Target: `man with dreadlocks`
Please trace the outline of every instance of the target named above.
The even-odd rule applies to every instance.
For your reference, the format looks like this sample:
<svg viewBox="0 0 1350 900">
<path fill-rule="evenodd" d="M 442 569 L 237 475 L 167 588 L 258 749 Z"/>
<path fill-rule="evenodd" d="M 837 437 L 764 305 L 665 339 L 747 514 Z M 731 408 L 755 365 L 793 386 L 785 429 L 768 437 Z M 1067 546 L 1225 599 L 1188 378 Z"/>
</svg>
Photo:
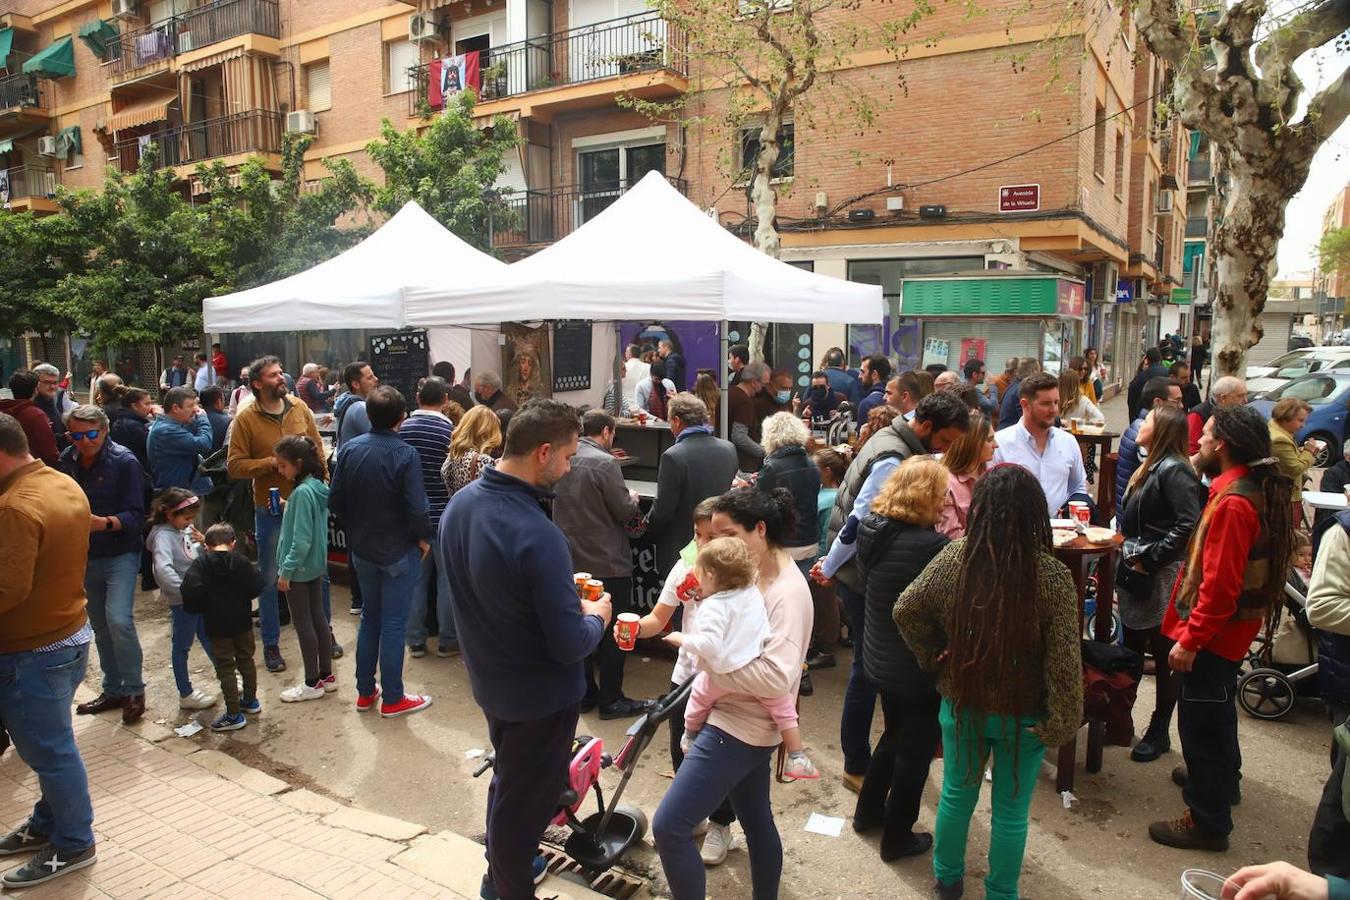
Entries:
<svg viewBox="0 0 1350 900">
<path fill-rule="evenodd" d="M 1289 479 L 1279 473 L 1264 419 L 1248 406 L 1218 407 L 1202 432 L 1196 467 L 1211 479 L 1208 503 L 1192 537 L 1162 625 L 1163 634 L 1176 642 L 1168 656 L 1168 666 L 1181 677 L 1178 722 L 1185 765 L 1173 771 L 1173 780 L 1182 787 L 1187 810 L 1177 820 L 1153 822 L 1148 829 L 1154 842 L 1180 848 L 1226 852 L 1232 827 L 1231 806 L 1238 800 L 1241 759 L 1234 700 L 1239 664 L 1279 598 L 1292 552 L 1293 534 Z"/>
</svg>

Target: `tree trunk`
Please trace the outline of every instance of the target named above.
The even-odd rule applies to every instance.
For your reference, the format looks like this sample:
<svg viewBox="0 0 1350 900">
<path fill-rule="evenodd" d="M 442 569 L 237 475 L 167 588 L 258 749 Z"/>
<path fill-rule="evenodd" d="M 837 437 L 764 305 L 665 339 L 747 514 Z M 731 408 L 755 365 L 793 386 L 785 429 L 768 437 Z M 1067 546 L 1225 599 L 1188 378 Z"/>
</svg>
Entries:
<svg viewBox="0 0 1350 900">
<path fill-rule="evenodd" d="M 776 109 L 771 111 L 760 127 L 759 150 L 755 161 L 750 194 L 756 218 L 754 237 L 754 247 L 777 260 L 780 252 L 780 240 L 776 225 L 776 190 L 772 182 L 772 174 L 781 151 L 778 141 L 778 133 L 782 123 L 782 116 Z M 751 360 L 764 360 L 764 342 L 767 329 L 766 323 L 754 321 L 751 325 L 748 347 Z"/>
<path fill-rule="evenodd" d="M 1235 160 L 1230 170 L 1231 181 L 1222 219 L 1214 229 L 1213 255 L 1216 267 L 1217 284 L 1213 302 L 1212 356 L 1214 377 L 1225 375 L 1244 376 L 1247 351 L 1262 338 L 1261 315 L 1266 303 L 1270 281 L 1276 271 L 1276 252 L 1285 227 L 1285 210 L 1290 196 L 1286 185 L 1256 174 Z"/>
</svg>

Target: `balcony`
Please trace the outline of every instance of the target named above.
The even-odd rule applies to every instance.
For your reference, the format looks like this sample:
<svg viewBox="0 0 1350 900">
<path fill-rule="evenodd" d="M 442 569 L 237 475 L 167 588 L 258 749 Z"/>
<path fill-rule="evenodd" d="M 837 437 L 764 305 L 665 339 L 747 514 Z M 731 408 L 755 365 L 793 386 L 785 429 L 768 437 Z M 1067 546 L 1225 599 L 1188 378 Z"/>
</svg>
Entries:
<svg viewBox="0 0 1350 900">
<path fill-rule="evenodd" d="M 285 116 L 279 112 L 253 110 L 174 127 L 151 134 L 118 141 L 109 155 L 109 164 L 124 172 L 135 172 L 142 155 L 151 142 L 159 147 L 158 168 L 190 166 L 207 161 L 257 153 L 280 154 Z"/>
<path fill-rule="evenodd" d="M 1201 217 L 1188 217 L 1186 221 L 1184 236 L 1187 238 L 1204 238 L 1208 236 L 1208 222 L 1207 218 Z"/>
<path fill-rule="evenodd" d="M 1208 184 L 1212 178 L 1212 165 L 1209 158 L 1197 156 L 1189 161 L 1187 177 L 1189 185 L 1201 185 Z"/>
<path fill-rule="evenodd" d="M 44 80 L 30 74 L 16 74 L 0 79 L 0 138 L 9 137 L 26 130 L 30 124 L 44 124 L 49 120 L 47 86 Z"/>
<path fill-rule="evenodd" d="M 278 0 L 228 0 L 125 32 L 108 44 L 108 58 L 103 64 L 114 82 L 123 82 L 144 77 L 168 68 L 176 56 L 244 35 L 254 34 L 276 39 L 280 36 Z"/>
<path fill-rule="evenodd" d="M 0 201 L 6 209 L 13 211 L 31 210 L 37 212 L 56 212 L 56 205 L 53 199 L 56 191 L 57 179 L 55 172 L 46 166 L 38 165 L 24 165 L 6 170 L 7 180 L 0 187 Z"/>
<path fill-rule="evenodd" d="M 528 190 L 513 194 L 505 200 L 510 211 L 504 216 L 489 223 L 492 246 L 498 248 L 523 247 L 552 243 L 566 236 L 604 210 L 635 183 L 637 179 L 594 187 L 567 186 L 546 190 Z M 667 180 L 683 194 L 687 194 L 687 181 L 667 176 Z"/>
<path fill-rule="evenodd" d="M 646 73 L 668 73 L 683 81 L 687 76 L 687 35 L 650 11 L 491 48 L 480 54 L 481 87 L 479 91 L 479 104 L 540 91 L 587 84 Z M 416 87 L 409 95 L 409 116 L 415 116 L 429 101 L 429 64 L 414 67 L 409 71 Z M 607 90 L 588 92 L 561 102 L 581 106 L 593 97 L 609 103 L 616 89 L 638 93 L 660 93 L 660 85 L 606 85 Z"/>
</svg>

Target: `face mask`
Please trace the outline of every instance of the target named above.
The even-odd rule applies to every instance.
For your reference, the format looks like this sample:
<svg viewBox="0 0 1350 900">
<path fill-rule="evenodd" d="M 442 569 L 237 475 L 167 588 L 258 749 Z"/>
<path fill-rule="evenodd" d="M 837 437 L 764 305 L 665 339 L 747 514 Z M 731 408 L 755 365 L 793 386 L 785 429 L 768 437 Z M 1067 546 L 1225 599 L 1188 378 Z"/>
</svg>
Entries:
<svg viewBox="0 0 1350 900">
<path fill-rule="evenodd" d="M 775 395 L 776 402 L 779 404 L 785 404 L 791 401 L 791 392 L 787 390 L 777 391 Z"/>
<path fill-rule="evenodd" d="M 827 388 L 821 387 L 812 387 L 811 392 L 811 398 L 816 401 L 822 401 L 826 399 L 827 395 Z"/>
</svg>

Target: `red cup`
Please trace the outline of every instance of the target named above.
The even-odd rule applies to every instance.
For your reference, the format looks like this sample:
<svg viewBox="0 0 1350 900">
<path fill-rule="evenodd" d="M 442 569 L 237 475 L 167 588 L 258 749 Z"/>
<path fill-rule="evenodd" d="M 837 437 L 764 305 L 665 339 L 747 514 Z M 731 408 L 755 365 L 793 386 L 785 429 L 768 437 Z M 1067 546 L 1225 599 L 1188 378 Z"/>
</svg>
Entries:
<svg viewBox="0 0 1350 900">
<path fill-rule="evenodd" d="M 590 601 L 597 601 L 604 595 L 604 586 L 602 580 L 594 579 L 590 579 L 585 582 L 584 589 L 584 598 Z"/>
<path fill-rule="evenodd" d="M 1069 505 L 1070 514 L 1075 521 L 1086 526 L 1090 523 L 1090 508 L 1087 503 L 1080 501 L 1071 501 Z"/>
<path fill-rule="evenodd" d="M 634 651 L 640 628 L 640 617 L 634 613 L 622 613 L 617 616 L 616 623 L 616 644 L 623 651 Z"/>
</svg>

